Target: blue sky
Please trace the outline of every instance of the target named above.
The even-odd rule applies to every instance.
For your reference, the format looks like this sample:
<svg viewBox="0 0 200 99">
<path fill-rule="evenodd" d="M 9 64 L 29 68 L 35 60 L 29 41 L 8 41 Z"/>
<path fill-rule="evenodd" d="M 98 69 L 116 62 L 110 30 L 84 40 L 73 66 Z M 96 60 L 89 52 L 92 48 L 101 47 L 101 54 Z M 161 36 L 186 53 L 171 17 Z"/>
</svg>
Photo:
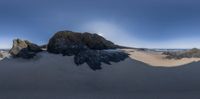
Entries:
<svg viewBox="0 0 200 99">
<path fill-rule="evenodd" d="M 159 48 L 185 48 L 200 47 L 200 1 L 196 0 L 0 0 L 0 48 L 7 48 L 11 47 L 12 40 L 15 38 L 27 39 L 31 41 L 39 44 L 43 44 L 47 43 L 49 38 L 56 32 L 62 30 L 68 30 L 84 32 L 92 32 L 97 33 L 103 36 L 117 44 L 128 46 L 138 47 Z"/>
</svg>

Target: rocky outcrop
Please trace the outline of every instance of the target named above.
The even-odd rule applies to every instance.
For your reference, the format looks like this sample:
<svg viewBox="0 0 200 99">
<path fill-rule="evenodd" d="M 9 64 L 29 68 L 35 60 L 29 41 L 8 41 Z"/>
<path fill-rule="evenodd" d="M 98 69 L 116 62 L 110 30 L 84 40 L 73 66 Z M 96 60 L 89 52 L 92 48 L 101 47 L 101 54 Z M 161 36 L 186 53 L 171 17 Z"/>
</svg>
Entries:
<svg viewBox="0 0 200 99">
<path fill-rule="evenodd" d="M 128 54 L 124 52 L 116 51 L 118 50 L 113 51 L 109 51 L 106 49 L 116 49 L 118 46 L 102 37 L 96 34 L 86 33 L 81 33 L 69 31 L 61 31 L 59 32 L 58 32 L 50 39 L 47 47 L 47 51 L 51 53 L 61 54 L 70 56 L 73 55 L 74 55 L 74 60 L 75 64 L 80 65 L 84 63 L 87 63 L 91 69 L 96 70 L 101 69 L 101 64 L 103 63 L 108 64 L 112 64 L 109 62 L 118 62 L 123 60 L 127 58 L 128 56 Z"/>
<path fill-rule="evenodd" d="M 82 64 L 87 63 L 92 70 L 97 70 L 102 69 L 101 64 L 101 63 L 110 64 L 108 65 L 112 64 L 109 62 L 119 62 L 126 59 L 128 56 L 128 54 L 123 52 L 117 51 L 113 51 L 97 50 L 87 50 L 85 51 L 81 51 L 79 54 L 75 55 L 74 60 L 74 61 L 77 65 L 81 65 Z"/>
<path fill-rule="evenodd" d="M 14 57 L 19 57 L 27 59 L 33 58 L 36 54 L 37 53 L 42 51 L 42 49 L 37 45 L 30 42 L 26 40 L 24 41 L 19 39 L 15 39 L 14 41 L 13 39 L 13 45 L 12 49 L 8 52 Z"/>
<path fill-rule="evenodd" d="M 200 49 L 194 48 L 189 50 L 183 51 L 179 51 L 171 52 L 167 51 L 169 52 L 163 52 L 164 55 L 167 55 L 166 58 L 171 59 L 175 59 L 190 58 L 200 58 Z"/>
<path fill-rule="evenodd" d="M 85 33 L 81 33 L 69 31 L 59 31 L 61 32 L 57 32 L 49 41 L 48 46 L 48 52 L 60 54 L 58 53 L 62 53 L 64 55 L 72 55 L 77 54 L 81 51 L 87 50 L 90 49 L 98 50 L 107 49 L 113 49 L 117 47 L 111 42 L 96 34 Z"/>
<path fill-rule="evenodd" d="M 3 55 L 0 51 L 0 58 L 3 58 Z"/>
<path fill-rule="evenodd" d="M 27 44 L 23 41 L 19 39 L 15 39 L 17 40 L 13 40 L 13 45 L 11 50 L 9 51 L 12 56 L 16 56 L 22 49 L 27 48 Z"/>
<path fill-rule="evenodd" d="M 116 45 L 110 41 L 107 40 L 101 36 L 97 34 L 93 34 L 89 33 L 85 32 L 87 33 L 83 33 L 82 36 L 82 41 L 88 48 L 96 50 L 111 49 L 115 49 L 116 47 Z"/>
<path fill-rule="evenodd" d="M 40 48 L 41 47 L 36 44 L 30 42 L 26 40 L 25 41 L 26 45 L 27 43 L 27 48 L 29 51 L 37 53 L 42 51 L 42 49 Z"/>
<path fill-rule="evenodd" d="M 34 57 L 39 52 L 46 50 L 50 53 L 60 54 L 70 56 L 74 55 L 74 61 L 78 66 L 87 63 L 89 67 L 93 70 L 98 70 L 102 68 L 101 65 L 102 63 L 109 64 L 110 66 L 111 62 L 119 62 L 125 60 L 128 56 L 128 54 L 124 52 L 117 50 L 109 50 L 111 49 L 115 49 L 119 47 L 120 46 L 116 45 L 110 41 L 107 40 L 101 36 L 97 35 L 98 34 L 85 33 L 81 33 L 69 31 L 62 31 L 58 32 L 50 39 L 48 44 L 47 45 L 39 46 L 30 42 L 26 40 L 22 40 L 18 39 L 13 40 L 13 46 L 11 50 L 9 52 L 11 56 L 16 57 L 20 57 L 26 59 L 30 59 Z M 1 58 L 1 53 L 0 56 Z"/>
<path fill-rule="evenodd" d="M 43 50 L 47 50 L 47 45 L 45 44 L 43 45 L 42 45 L 39 47 Z"/>
</svg>

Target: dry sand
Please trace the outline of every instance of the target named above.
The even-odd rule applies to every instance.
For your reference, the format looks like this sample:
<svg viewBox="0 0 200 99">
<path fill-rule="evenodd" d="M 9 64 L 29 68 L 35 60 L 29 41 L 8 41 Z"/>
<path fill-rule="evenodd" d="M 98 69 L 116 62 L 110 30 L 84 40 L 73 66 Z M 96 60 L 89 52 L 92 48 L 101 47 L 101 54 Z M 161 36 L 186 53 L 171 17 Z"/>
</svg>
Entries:
<svg viewBox="0 0 200 99">
<path fill-rule="evenodd" d="M 17 59 L 7 59 L 0 61 L 0 99 L 200 99 L 200 63 L 198 62 L 185 65 L 178 67 L 169 68 L 159 67 L 155 67 L 149 66 L 141 62 L 129 58 L 119 63 L 113 63 L 113 65 L 107 65 L 103 64 L 103 69 L 99 71 L 93 71 L 85 64 L 81 66 L 76 66 L 73 61 L 73 56 L 69 57 L 60 55 L 49 54 L 45 52 L 41 52 L 36 58 L 31 60 Z"/>
<path fill-rule="evenodd" d="M 167 60 L 166 55 L 162 55 L 162 53 L 161 52 L 145 51 L 141 51 L 134 49 L 122 49 L 124 50 L 130 54 L 130 56 L 132 59 L 140 61 L 152 66 L 161 67 L 173 67 L 180 66 L 194 62 L 196 62 L 200 61 L 200 58 L 191 58 L 175 59 L 168 59 Z"/>
</svg>

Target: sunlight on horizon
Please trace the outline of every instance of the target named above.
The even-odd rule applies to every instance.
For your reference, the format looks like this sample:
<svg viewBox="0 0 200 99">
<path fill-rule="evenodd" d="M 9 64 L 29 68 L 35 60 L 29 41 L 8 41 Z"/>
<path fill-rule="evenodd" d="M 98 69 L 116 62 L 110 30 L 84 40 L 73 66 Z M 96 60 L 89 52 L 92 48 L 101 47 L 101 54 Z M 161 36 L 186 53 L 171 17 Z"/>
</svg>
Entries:
<svg viewBox="0 0 200 99">
<path fill-rule="evenodd" d="M 200 41 L 197 37 L 189 38 L 179 38 L 168 40 L 157 42 L 145 41 L 141 40 L 129 35 L 125 30 L 114 24 L 108 23 L 110 22 L 100 21 L 96 21 L 98 22 L 94 22 L 88 23 L 81 28 L 83 28 L 82 31 L 93 33 L 97 33 L 98 35 L 102 36 L 118 45 L 126 46 L 130 47 L 143 48 L 171 48 L 169 49 L 178 48 L 200 48 L 199 45 L 200 45 Z M 0 37 L 0 49 L 8 49 L 12 47 L 12 43 L 13 39 L 16 39 L 16 37 L 12 36 L 6 37 L 4 36 Z M 35 43 L 39 45 L 41 45 L 36 42 L 32 41 L 31 42 Z M 19 38 L 23 40 L 23 38 L 21 35 Z M 49 42 L 44 42 L 44 44 L 47 44 Z M 26 39 L 29 40 L 31 39 Z"/>
<path fill-rule="evenodd" d="M 12 47 L 12 40 L 14 39 L 10 38 L 7 38 L 3 37 L 5 38 L 0 38 L 0 49 L 8 49 Z"/>
<path fill-rule="evenodd" d="M 112 22 L 104 21 L 101 20 L 97 21 L 92 21 L 87 23 L 82 26 L 82 31 L 88 31 L 92 33 L 96 33 L 100 35 L 101 36 L 105 37 L 106 39 L 111 41 L 115 43 L 116 44 L 125 46 L 129 46 L 133 47 L 137 45 L 136 43 L 131 43 L 133 42 L 137 42 L 137 39 L 134 37 L 129 34 L 131 33 L 129 33 L 124 29 L 118 25 Z"/>
</svg>

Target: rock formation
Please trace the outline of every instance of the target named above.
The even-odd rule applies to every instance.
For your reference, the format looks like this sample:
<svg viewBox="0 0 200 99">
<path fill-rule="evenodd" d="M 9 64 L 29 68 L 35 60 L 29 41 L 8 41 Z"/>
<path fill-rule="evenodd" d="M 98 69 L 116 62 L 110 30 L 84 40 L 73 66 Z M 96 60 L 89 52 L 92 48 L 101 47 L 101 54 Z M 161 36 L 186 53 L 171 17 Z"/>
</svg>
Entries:
<svg viewBox="0 0 200 99">
<path fill-rule="evenodd" d="M 0 51 L 0 58 L 3 58 L 3 55 Z"/>
<path fill-rule="evenodd" d="M 48 53 L 60 54 L 70 56 L 74 55 L 74 60 L 75 64 L 80 65 L 86 63 L 88 64 L 91 69 L 96 70 L 101 69 L 101 64 L 103 63 L 107 64 L 111 64 L 111 62 L 119 62 L 127 58 L 128 54 L 124 52 L 117 50 L 109 50 L 111 49 L 115 49 L 119 47 L 120 46 L 116 45 L 110 41 L 107 40 L 101 36 L 97 35 L 98 34 L 85 33 L 81 33 L 69 31 L 61 31 L 59 32 L 58 32 L 50 39 L 48 44 L 47 45 L 39 46 L 30 42 L 26 40 L 22 40 L 18 39 L 13 40 L 13 46 L 11 50 L 8 52 L 14 57 L 20 57 L 26 59 L 30 59 L 34 57 L 37 53 L 47 49 Z M 1 58 L 1 53 L 0 56 Z"/>
<path fill-rule="evenodd" d="M 200 58 L 200 49 L 194 48 L 189 50 L 184 51 L 180 51 L 170 52 L 163 52 L 164 55 L 167 55 L 166 58 L 171 59 L 175 59 L 190 58 Z"/>
<path fill-rule="evenodd" d="M 115 49 L 116 48 L 116 44 L 115 46 L 113 42 L 112 44 L 112 42 L 107 40 L 101 36 L 97 34 L 93 34 L 89 33 L 85 32 L 87 33 L 83 33 L 82 36 L 82 41 L 88 48 L 97 50 L 110 49 Z"/>
<path fill-rule="evenodd" d="M 80 64 L 87 63 L 90 67 L 91 69 L 96 70 L 101 69 L 101 63 L 112 64 L 109 62 L 118 62 L 123 60 L 127 58 L 128 56 L 128 54 L 124 52 L 116 51 L 109 51 L 106 49 L 116 49 L 117 47 L 117 45 L 116 45 L 110 41 L 107 40 L 101 36 L 97 35 L 98 34 L 85 33 L 81 33 L 69 31 L 59 31 L 61 32 L 57 32 L 49 41 L 47 49 L 48 52 L 53 53 L 67 55 L 69 56 L 74 55 L 74 62 L 78 65 L 82 65 Z"/>
<path fill-rule="evenodd" d="M 90 67 L 91 69 L 96 70 L 101 69 L 101 64 L 102 62 L 106 64 L 110 64 L 108 65 L 112 64 L 109 62 L 119 62 L 127 58 L 128 56 L 128 54 L 123 52 L 117 51 L 112 51 L 106 50 L 108 51 L 102 50 L 85 50 L 87 51 L 83 51 L 76 55 L 75 54 L 74 61 L 77 65 L 82 65 L 80 64 L 87 63 Z"/>
<path fill-rule="evenodd" d="M 13 46 L 11 50 L 8 52 L 14 57 L 19 57 L 27 59 L 33 58 L 36 54 L 37 53 L 41 51 L 42 51 L 40 47 L 37 45 L 30 42 L 26 40 L 24 41 L 19 39 L 15 39 L 14 41 L 13 39 Z"/>
<path fill-rule="evenodd" d="M 80 33 L 69 31 L 59 31 L 61 32 L 57 32 L 49 41 L 48 46 L 48 52 L 55 53 L 62 53 L 64 55 L 72 55 L 77 54 L 81 51 L 91 49 L 97 50 L 108 49 L 113 49 L 117 47 L 111 42 L 96 34 L 84 33 Z"/>
</svg>

